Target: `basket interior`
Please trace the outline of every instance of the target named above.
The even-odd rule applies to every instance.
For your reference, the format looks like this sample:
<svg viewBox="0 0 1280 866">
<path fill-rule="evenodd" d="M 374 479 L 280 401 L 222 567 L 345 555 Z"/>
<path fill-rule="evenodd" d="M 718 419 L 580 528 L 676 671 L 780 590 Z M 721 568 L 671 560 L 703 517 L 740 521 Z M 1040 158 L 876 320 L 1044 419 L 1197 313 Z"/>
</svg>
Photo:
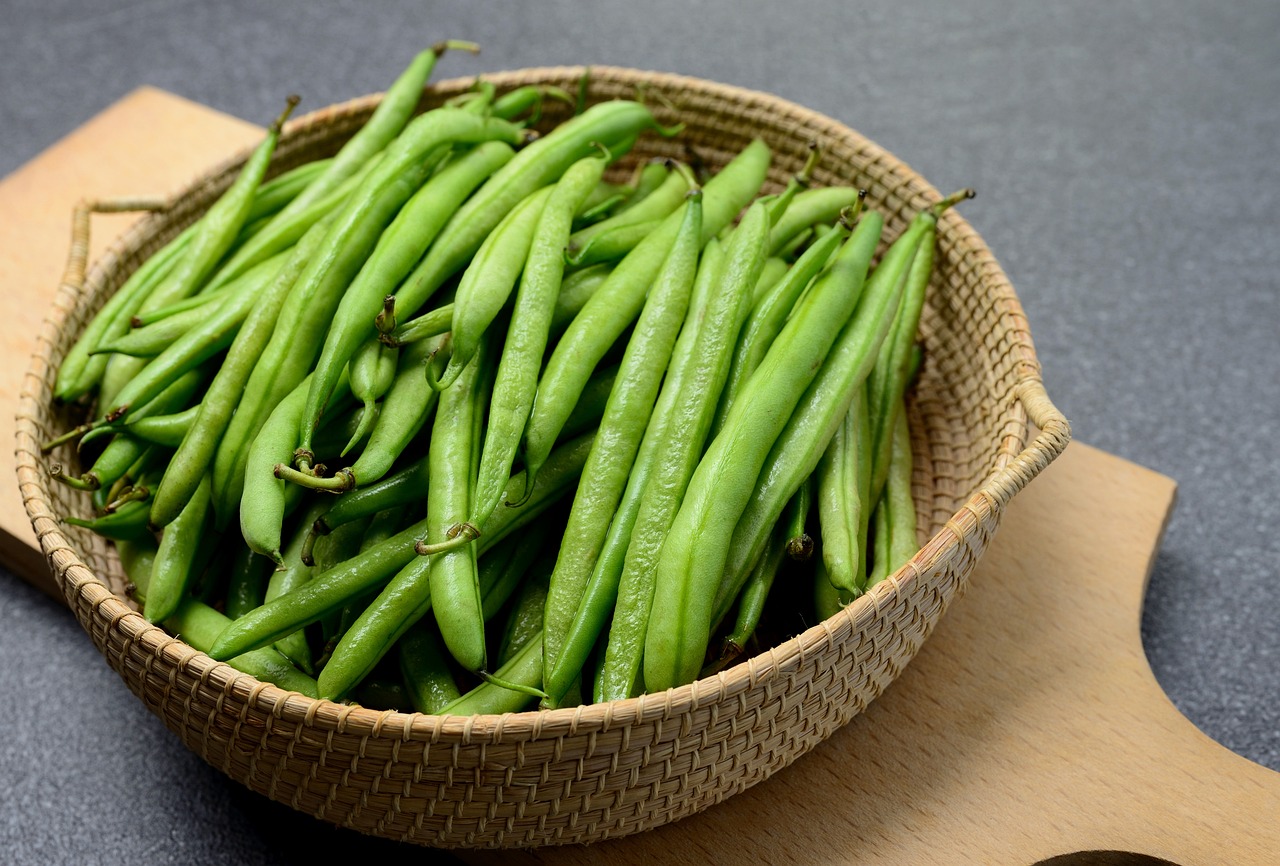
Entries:
<svg viewBox="0 0 1280 866">
<path fill-rule="evenodd" d="M 909 402 L 915 457 L 914 489 L 921 543 L 936 534 L 992 472 L 1004 467 L 1026 443 L 1027 422 L 1013 385 L 1035 359 L 1017 299 L 985 245 L 962 218 L 950 211 L 940 222 L 938 254 L 921 326 L 926 359 Z M 776 191 L 804 164 L 810 140 L 819 143 L 824 155 L 814 175 L 815 185 L 850 184 L 868 190 L 867 205 L 884 215 L 886 242 L 897 236 L 919 210 L 938 199 L 937 191 L 882 149 L 828 118 L 795 106 L 779 110 L 779 102 L 764 95 L 654 73 L 597 69 L 591 80 L 588 101 L 644 96 L 662 123 L 685 125 L 678 137 L 647 135 L 612 170 L 615 179 L 628 175 L 638 162 L 656 156 L 697 159 L 715 171 L 756 137 L 764 139 L 774 153 L 768 184 Z M 59 363 L 91 317 L 142 261 L 197 217 L 233 179 L 243 153 L 203 176 L 169 211 L 139 222 L 93 267 L 77 305 L 58 334 L 51 360 Z M 363 122 L 375 104 L 367 99 L 318 111 L 290 125 L 278 148 L 272 174 L 333 153 Z M 85 562 L 118 596 L 125 596 L 125 580 L 110 546 L 88 531 L 65 525 L 62 529 Z M 503 91 L 528 83 L 548 83 L 576 92 L 582 69 L 562 68 L 485 76 Z M 42 437 L 50 437 L 84 419 L 86 407 L 55 407 L 46 399 L 46 411 L 36 419 Z M 91 516 L 87 496 L 51 483 L 46 490 L 53 513 Z M 440 83 L 425 93 L 421 108 L 431 107 L 469 87 L 470 79 Z M 539 127 L 547 129 L 568 117 L 571 107 L 549 100 Z M 65 446 L 47 460 L 76 466 L 74 449 Z M 50 394 L 56 365 L 43 371 Z"/>
</svg>

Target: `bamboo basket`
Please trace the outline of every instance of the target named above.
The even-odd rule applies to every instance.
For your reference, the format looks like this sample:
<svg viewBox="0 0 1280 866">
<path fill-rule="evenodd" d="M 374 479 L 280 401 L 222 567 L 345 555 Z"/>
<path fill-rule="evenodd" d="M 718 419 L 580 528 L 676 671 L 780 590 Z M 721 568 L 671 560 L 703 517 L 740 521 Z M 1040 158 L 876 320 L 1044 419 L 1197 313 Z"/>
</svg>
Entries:
<svg viewBox="0 0 1280 866">
<path fill-rule="evenodd" d="M 1067 446 L 1069 426 L 1047 398 L 1023 310 L 999 265 L 977 233 L 953 210 L 940 219 L 937 265 L 921 327 L 927 359 L 909 405 L 915 458 L 914 492 L 923 548 L 905 567 L 838 615 L 720 674 L 674 690 L 609 704 L 499 716 L 443 717 L 374 710 L 312 699 L 265 684 L 212 659 L 146 622 L 124 595 L 125 579 L 112 549 L 91 533 L 61 524 L 58 515 L 87 514 L 87 499 L 49 481 L 50 462 L 75 462 L 73 453 L 40 456 L 39 443 L 77 422 L 76 412 L 53 404 L 54 371 L 87 322 L 139 263 L 199 215 L 232 180 L 245 154 L 212 170 L 126 234 L 84 275 L 84 237 L 80 236 L 25 379 L 17 423 L 17 472 L 27 512 L 68 604 L 107 660 L 139 698 L 206 761 L 253 790 L 322 820 L 385 838 L 443 847 L 496 847 L 588 842 L 639 832 L 695 813 L 765 779 L 811 749 L 873 701 L 913 657 L 953 599 L 962 592 L 1011 498 Z M 687 147 L 716 169 L 757 136 L 774 149 L 769 184 L 778 188 L 802 165 L 811 139 L 825 152 L 814 182 L 857 184 L 886 219 L 885 237 L 895 237 L 918 210 L 940 199 L 929 183 L 881 148 L 827 117 L 766 94 L 667 74 L 595 66 L 590 71 L 589 101 L 646 94 L 661 122 L 687 124 L 678 138 L 643 137 L 628 162 L 655 155 L 688 157 Z M 318 111 L 287 124 L 272 173 L 333 153 L 367 118 L 380 98 L 374 95 Z M 531 82 L 576 89 L 584 70 L 577 67 L 533 69 L 484 76 L 503 91 Z M 471 79 L 443 82 L 424 91 L 423 109 L 470 87 Z M 551 104 L 543 124 L 559 122 L 567 109 Z"/>
</svg>

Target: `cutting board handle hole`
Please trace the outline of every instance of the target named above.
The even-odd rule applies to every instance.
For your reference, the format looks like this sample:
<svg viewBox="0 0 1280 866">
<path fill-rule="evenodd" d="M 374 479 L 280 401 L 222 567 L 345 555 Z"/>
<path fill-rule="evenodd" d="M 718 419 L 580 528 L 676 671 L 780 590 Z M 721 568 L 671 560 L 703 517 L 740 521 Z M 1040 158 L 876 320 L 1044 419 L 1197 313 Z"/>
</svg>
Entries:
<svg viewBox="0 0 1280 866">
<path fill-rule="evenodd" d="M 1060 855 L 1039 861 L 1031 866 L 1179 866 L 1171 861 L 1156 857 L 1137 853 L 1118 851 L 1092 850 Z"/>
</svg>

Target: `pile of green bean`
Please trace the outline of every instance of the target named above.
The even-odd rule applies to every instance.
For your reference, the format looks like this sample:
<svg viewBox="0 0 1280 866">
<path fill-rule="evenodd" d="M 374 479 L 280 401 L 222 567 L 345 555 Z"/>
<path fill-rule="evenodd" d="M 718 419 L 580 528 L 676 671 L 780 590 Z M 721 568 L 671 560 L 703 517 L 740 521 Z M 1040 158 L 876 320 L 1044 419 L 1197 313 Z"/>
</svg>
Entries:
<svg viewBox="0 0 1280 866">
<path fill-rule="evenodd" d="M 84 473 L 50 472 L 93 497 L 94 519 L 65 519 L 113 539 L 144 615 L 203 651 L 261 679 L 316 697 L 432 713 L 493 713 L 614 700 L 680 685 L 838 609 L 884 579 L 917 550 L 905 395 L 921 357 L 915 337 L 933 262 L 937 217 L 967 190 L 919 214 L 872 267 L 884 222 L 852 187 L 809 188 L 818 150 L 781 193 L 762 195 L 771 151 L 757 139 L 711 177 L 669 160 L 641 163 L 624 183 L 606 182 L 604 173 L 646 134 L 672 136 L 640 101 L 614 100 L 585 108 L 540 138 L 525 131 L 546 97 L 573 100 L 554 88 L 525 87 L 500 95 L 484 82 L 442 107 L 412 116 L 435 62 L 451 41 L 420 54 L 342 151 L 264 182 L 287 108 L 225 193 L 199 220 L 138 268 L 89 325 L 58 371 L 56 399 L 96 407 L 91 420 L 46 445 L 79 441 Z"/>
</svg>

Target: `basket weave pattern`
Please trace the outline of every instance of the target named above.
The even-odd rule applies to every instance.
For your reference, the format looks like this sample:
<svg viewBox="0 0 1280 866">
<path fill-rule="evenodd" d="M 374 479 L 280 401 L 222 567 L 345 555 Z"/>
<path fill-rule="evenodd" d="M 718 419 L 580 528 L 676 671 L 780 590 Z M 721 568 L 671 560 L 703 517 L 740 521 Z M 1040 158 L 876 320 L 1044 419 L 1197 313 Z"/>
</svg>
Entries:
<svg viewBox="0 0 1280 866">
<path fill-rule="evenodd" d="M 124 579 L 114 554 L 98 537 L 57 520 L 87 510 L 86 498 L 49 481 L 50 462 L 75 463 L 70 449 L 42 458 L 37 443 L 77 422 L 72 410 L 53 407 L 52 388 L 57 366 L 89 319 L 137 265 L 190 222 L 232 181 L 243 155 L 207 173 L 166 209 L 130 230 L 92 269 L 82 287 L 72 278 L 60 288 L 24 384 L 17 433 L 19 482 L 32 523 L 71 609 L 112 666 L 152 711 L 208 762 L 258 792 L 322 819 L 379 836 L 441 846 L 522 846 L 599 840 L 647 829 L 698 811 L 766 778 L 803 754 L 867 706 L 909 662 L 971 574 L 1010 498 L 1066 446 L 1069 427 L 1044 394 L 1027 325 L 1016 297 L 988 248 L 961 217 L 949 211 L 940 222 L 937 267 L 922 325 L 927 357 L 910 406 L 915 456 L 914 488 L 923 549 L 907 566 L 843 612 L 753 659 L 693 685 L 617 703 L 505 716 L 435 717 L 345 706 L 282 691 L 219 663 L 145 622 L 124 595 Z M 651 101 L 662 122 L 687 124 L 677 139 L 646 136 L 618 174 L 648 155 L 696 156 L 716 169 L 754 137 L 763 137 L 776 153 L 769 181 L 778 187 L 802 165 L 810 139 L 824 148 L 815 182 L 857 184 L 886 219 L 886 237 L 895 237 L 917 211 L 940 197 L 926 182 L 890 154 L 828 118 L 767 95 L 671 75 L 599 67 L 591 69 L 591 100 L 635 96 L 637 84 L 665 98 Z M 333 153 L 377 105 L 376 95 L 322 110 L 288 124 L 272 172 Z M 503 91 L 530 82 L 576 88 L 582 69 L 556 67 L 485 76 Z M 435 85 L 424 95 L 424 108 L 465 90 L 470 80 Z M 564 118 L 552 104 L 543 124 Z M 1029 421 L 1041 431 L 1028 447 Z"/>
</svg>

